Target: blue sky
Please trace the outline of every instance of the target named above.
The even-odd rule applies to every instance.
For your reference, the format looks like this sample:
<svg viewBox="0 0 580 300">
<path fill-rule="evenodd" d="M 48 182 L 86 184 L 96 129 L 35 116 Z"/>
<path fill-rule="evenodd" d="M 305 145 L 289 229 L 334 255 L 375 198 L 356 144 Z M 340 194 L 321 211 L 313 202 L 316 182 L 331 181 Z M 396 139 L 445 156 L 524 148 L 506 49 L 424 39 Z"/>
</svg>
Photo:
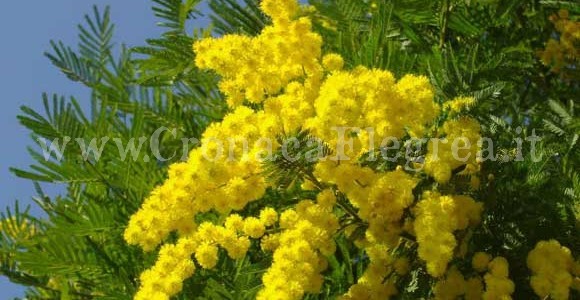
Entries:
<svg viewBox="0 0 580 300">
<path fill-rule="evenodd" d="M 156 20 L 150 8 L 152 2 L 148 0 L 115 1 L 111 0 L 53 0 L 49 1 L 12 1 L 5 3 L 0 11 L 0 35 L 2 39 L 0 50 L 0 86 L 2 106 L 0 110 L 0 123 L 5 142 L 0 151 L 0 186 L 2 193 L 0 209 L 11 206 L 17 198 L 23 204 L 30 204 L 33 194 L 33 184 L 29 181 L 17 178 L 8 171 L 9 167 L 27 168 L 32 162 L 25 148 L 32 144 L 28 133 L 18 122 L 16 118 L 20 111 L 19 106 L 26 105 L 42 112 L 41 96 L 43 92 L 56 93 L 67 96 L 74 96 L 82 102 L 87 100 L 88 91 L 80 85 L 70 81 L 63 75 L 44 57 L 43 52 L 48 51 L 50 39 L 61 40 L 66 44 L 76 48 L 77 40 L 77 24 L 82 23 L 84 14 L 91 13 L 93 4 L 103 9 L 108 4 L 111 8 L 111 17 L 115 27 L 115 40 L 118 45 L 122 43 L 131 46 L 143 45 L 145 39 L 157 36 L 161 31 L 155 24 Z M 0 275 L 0 299 L 10 299 L 23 295 L 23 289 L 11 283 L 4 277 Z M 50 196 L 60 191 L 58 187 L 43 185 Z"/>
</svg>

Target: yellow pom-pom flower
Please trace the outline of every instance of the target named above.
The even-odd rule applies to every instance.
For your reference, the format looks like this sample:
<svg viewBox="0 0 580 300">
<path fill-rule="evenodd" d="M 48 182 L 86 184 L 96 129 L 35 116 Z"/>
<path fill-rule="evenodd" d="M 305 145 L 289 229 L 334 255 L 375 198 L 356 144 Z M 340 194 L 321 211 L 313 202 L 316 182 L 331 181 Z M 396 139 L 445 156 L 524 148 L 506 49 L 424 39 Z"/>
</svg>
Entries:
<svg viewBox="0 0 580 300">
<path fill-rule="evenodd" d="M 244 224 L 243 229 L 244 233 L 249 236 L 256 239 L 259 238 L 264 235 L 265 231 L 265 227 L 263 222 L 259 219 L 254 217 L 249 217 L 244 220 Z"/>
<path fill-rule="evenodd" d="M 492 258 L 491 255 L 488 254 L 484 252 L 478 252 L 476 253 L 475 253 L 472 259 L 472 265 L 473 269 L 479 272 L 485 272 L 487 269 L 490 262 Z"/>
<path fill-rule="evenodd" d="M 195 257 L 197 261 L 203 268 L 208 269 L 214 268 L 217 263 L 218 259 L 218 249 L 216 245 L 211 244 L 207 243 L 203 243 L 196 249 L 195 253 Z"/>
<path fill-rule="evenodd" d="M 532 271 L 532 275 L 530 283 L 534 291 L 539 297 L 544 298 L 549 297 L 556 300 L 564 300 L 569 298 L 569 290 L 573 282 L 573 278 L 571 273 L 574 262 L 573 258 L 569 249 L 563 246 L 556 240 L 551 240 L 547 241 L 542 241 L 538 242 L 534 249 L 528 253 L 527 264 Z"/>
</svg>

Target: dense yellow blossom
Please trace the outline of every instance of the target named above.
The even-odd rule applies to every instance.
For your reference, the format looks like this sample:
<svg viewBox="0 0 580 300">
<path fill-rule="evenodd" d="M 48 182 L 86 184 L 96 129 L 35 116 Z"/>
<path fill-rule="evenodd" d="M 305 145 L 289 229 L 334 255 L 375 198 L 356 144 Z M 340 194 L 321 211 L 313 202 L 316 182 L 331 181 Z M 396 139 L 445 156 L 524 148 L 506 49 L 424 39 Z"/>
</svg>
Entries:
<svg viewBox="0 0 580 300">
<path fill-rule="evenodd" d="M 477 276 L 469 278 L 466 282 L 465 289 L 465 294 L 464 296 L 465 300 L 481 300 L 484 289 L 483 283 L 481 277 Z"/>
<path fill-rule="evenodd" d="M 278 214 L 274 209 L 270 207 L 265 207 L 267 208 L 262 209 L 260 213 L 259 219 L 261 223 L 265 226 L 271 226 L 275 224 L 277 222 L 278 218 Z"/>
<path fill-rule="evenodd" d="M 488 266 L 489 272 L 484 276 L 485 284 L 485 290 L 483 294 L 483 300 L 507 299 L 511 299 L 511 294 L 515 291 L 515 286 L 513 282 L 509 279 L 509 266 L 508 262 L 505 258 L 501 257 L 495 257 Z"/>
<path fill-rule="evenodd" d="M 475 224 L 479 222 L 482 209 L 482 204 L 476 202 L 471 198 L 467 196 L 455 196 L 441 195 L 435 192 L 427 192 L 423 194 L 423 200 L 418 203 L 416 211 L 416 219 L 414 224 L 418 245 L 419 243 L 418 253 L 419 257 L 426 261 L 429 274 L 435 277 L 443 276 L 447 268 L 447 265 L 453 256 L 453 252 L 457 244 L 453 231 L 465 229 L 470 223 Z"/>
<path fill-rule="evenodd" d="M 544 64 L 552 67 L 552 71 L 559 73 L 563 67 L 574 64 L 580 57 L 580 49 L 578 45 L 580 42 L 580 22 L 571 20 L 569 18 L 569 12 L 566 10 L 560 10 L 557 15 L 551 15 L 550 20 L 554 25 L 559 37 L 557 40 L 553 38 L 549 39 L 544 50 L 539 53 L 541 60 Z"/>
<path fill-rule="evenodd" d="M 351 71 L 337 71 L 328 76 L 320 88 L 320 93 L 314 102 L 316 116 L 306 122 L 306 127 L 336 150 L 339 159 L 343 160 L 354 159 L 363 151 L 371 149 L 375 143 L 377 148 L 385 138 L 401 138 L 407 132 L 414 136 L 421 136 L 427 123 L 431 122 L 439 112 L 439 108 L 433 101 L 434 95 L 430 84 L 426 77 L 407 75 L 397 81 L 390 72 L 383 70 L 358 67 Z M 343 150 L 343 146 L 354 133 L 353 146 Z M 384 116 L 393 116 L 388 118 Z"/>
<path fill-rule="evenodd" d="M 191 235 L 180 238 L 176 244 L 165 244 L 161 247 L 158 260 L 152 268 L 144 272 L 141 277 L 141 287 L 135 298 L 140 299 L 160 299 L 167 298 L 181 291 L 182 281 L 193 274 L 195 267 L 191 258 L 192 254 L 200 266 L 206 269 L 211 269 L 215 267 L 219 259 L 219 247 L 223 248 L 231 259 L 239 259 L 245 256 L 251 244 L 247 236 L 239 235 L 238 232 L 243 232 L 247 235 L 256 238 L 262 236 L 266 226 L 275 225 L 272 221 L 273 214 L 270 209 L 265 209 L 260 213 L 269 217 L 264 220 L 253 217 L 243 218 L 236 214 L 229 215 L 222 226 L 207 222 L 201 223 Z"/>
<path fill-rule="evenodd" d="M 530 280 L 531 285 L 535 293 L 542 298 L 550 297 L 551 299 L 562 300 L 569 298 L 569 290 L 573 282 L 573 278 L 571 273 L 574 262 L 573 258 L 569 249 L 563 246 L 556 240 L 551 240 L 547 241 L 542 241 L 538 242 L 535 248 L 528 254 L 527 261 L 527 265 L 532 271 L 533 275 Z"/>
<path fill-rule="evenodd" d="M 325 189 L 318 194 L 316 200 L 317 200 L 317 204 L 324 208 L 333 208 L 336 203 L 336 197 L 333 191 L 329 189 Z"/>
<path fill-rule="evenodd" d="M 245 234 L 253 238 L 260 238 L 265 232 L 265 228 L 264 223 L 260 221 L 261 220 L 253 217 L 249 217 L 251 218 L 246 218 L 244 221 L 244 225 L 243 230 Z"/>
<path fill-rule="evenodd" d="M 463 117 L 458 119 L 447 121 L 443 126 L 441 134 L 446 134 L 444 138 L 430 140 L 428 146 L 428 153 L 425 159 L 425 172 L 433 177 L 438 183 L 447 183 L 451 178 L 452 172 L 457 168 L 461 166 L 466 166 L 462 173 L 468 175 L 474 174 L 478 171 L 477 156 L 481 146 L 477 143 L 480 139 L 480 124 L 475 120 L 467 117 Z"/>
<path fill-rule="evenodd" d="M 329 160 L 317 164 L 315 175 L 322 181 L 335 183 L 340 191 L 347 195 L 349 200 L 358 211 L 358 216 L 363 220 L 368 222 L 367 238 L 373 241 L 384 242 L 395 244 L 402 229 L 399 224 L 405 209 L 411 205 L 414 199 L 412 192 L 418 181 L 401 169 L 384 173 L 376 173 L 371 169 L 348 163 L 338 163 Z"/>
<path fill-rule="evenodd" d="M 392 277 L 388 278 L 388 274 L 392 272 L 394 259 L 390 254 L 388 245 L 383 244 L 375 244 L 365 249 L 370 259 L 370 263 L 362 277 L 358 281 L 357 283 L 351 286 L 346 294 L 341 297 L 341 300 L 376 299 L 388 299 L 398 293 Z"/>
<path fill-rule="evenodd" d="M 141 286 L 134 299 L 138 300 L 163 299 L 167 299 L 181 291 L 183 281 L 192 275 L 195 269 L 194 263 L 190 258 L 198 246 L 198 243 L 195 238 L 182 238 L 175 244 L 166 244 L 160 249 L 158 259 L 155 265 L 150 269 L 143 272 L 140 277 Z"/>
<path fill-rule="evenodd" d="M 322 60 L 322 64 L 326 70 L 331 71 L 337 71 L 342 69 L 344 65 L 344 61 L 342 57 L 340 55 L 336 54 L 328 54 L 324 56 Z"/>
<path fill-rule="evenodd" d="M 233 231 L 241 231 L 243 230 L 244 222 L 243 218 L 240 215 L 236 214 L 230 214 L 226 219 L 224 223 L 225 228 L 226 228 Z"/>
<path fill-rule="evenodd" d="M 260 245 L 262 250 L 265 251 L 273 251 L 277 248 L 279 247 L 279 241 L 280 235 L 278 234 L 270 234 L 262 237 L 260 241 Z"/>
<path fill-rule="evenodd" d="M 244 99 L 253 102 L 261 102 L 269 95 L 276 94 L 290 82 L 306 75 L 318 72 L 320 66 L 318 61 L 321 55 L 322 38 L 311 31 L 311 21 L 305 17 L 294 19 L 298 9 L 297 1 L 289 0 L 278 1 L 270 0 L 265 0 L 260 3 L 263 11 L 273 19 L 273 25 L 265 27 L 260 35 L 253 37 L 238 35 L 228 35 L 218 38 L 206 38 L 195 43 L 193 48 L 196 55 L 196 65 L 201 68 L 214 69 L 222 78 L 219 89 L 227 95 L 228 104 L 233 107 L 242 104 Z"/>
<path fill-rule="evenodd" d="M 307 293 L 319 293 L 324 279 L 322 273 L 328 265 L 326 258 L 336 251 L 335 237 L 343 230 L 348 233 L 362 227 L 367 229 L 354 243 L 364 250 L 370 261 L 362 277 L 343 295 L 343 299 L 387 299 L 397 293 L 397 278 L 408 276 L 412 258 L 392 253 L 401 243 L 403 229 L 416 236 L 419 256 L 426 263 L 429 274 L 440 279 L 436 290 L 440 299 L 454 293 L 473 300 L 482 295 L 483 283 L 478 277 L 467 279 L 456 269 L 446 270 L 457 244 L 454 233 L 479 222 L 483 205 L 464 195 L 442 195 L 436 192 L 425 192 L 419 202 L 414 193 L 422 177 L 406 171 L 400 166 L 393 170 L 374 169 L 358 162 L 361 155 L 376 149 L 385 138 L 424 137 L 440 113 L 440 107 L 435 101 L 433 88 L 426 77 L 408 74 L 397 80 L 390 71 L 361 67 L 346 70 L 344 60 L 339 54 L 323 54 L 321 37 L 312 31 L 310 18 L 303 16 L 297 0 L 263 0 L 260 4 L 262 11 L 273 20 L 258 36 L 229 35 L 199 40 L 193 46 L 196 55 L 195 62 L 199 68 L 214 70 L 221 78 L 219 86 L 231 110 L 221 121 L 210 124 L 202 135 L 200 147 L 191 150 L 187 161 L 170 165 L 167 180 L 153 190 L 140 209 L 131 218 L 124 235 L 127 242 L 149 251 L 159 248 L 159 256 L 154 266 L 142 273 L 136 299 L 167 299 L 180 291 L 184 280 L 192 275 L 196 265 L 205 269 L 213 269 L 226 254 L 231 259 L 241 259 L 258 243 L 263 251 L 272 252 L 273 262 L 262 276 L 263 288 L 258 292 L 257 299 L 300 299 Z M 280 148 L 277 137 L 291 134 L 303 128 L 330 146 L 332 153 L 315 164 L 314 170 L 301 185 L 304 190 L 317 193 L 315 200 L 303 200 L 279 214 L 269 203 L 258 203 L 262 209 L 257 215 L 245 215 L 249 202 L 260 200 L 271 186 L 264 177 L 263 158 L 270 151 Z M 479 124 L 473 119 L 461 117 L 446 121 L 438 133 L 449 140 L 462 137 L 469 138 L 471 145 L 458 151 L 460 157 L 471 156 L 465 161 L 456 161 L 451 144 L 441 143 L 436 154 L 434 142 L 430 142 L 424 171 L 440 183 L 448 182 L 454 169 L 465 165 L 464 174 L 475 176 L 479 168 L 476 159 Z M 456 113 L 471 104 L 471 98 L 456 98 L 446 108 Z M 206 212 L 217 217 L 211 221 L 199 221 Z M 498 291 L 497 282 L 486 278 L 486 285 Z M 176 232 L 177 242 L 172 244 L 165 241 Z M 490 274 L 501 273 L 496 266 Z M 352 138 L 352 146 L 342 145 Z"/>
<path fill-rule="evenodd" d="M 218 258 L 218 249 L 216 245 L 206 243 L 202 243 L 197 249 L 195 253 L 195 257 L 198 263 L 204 268 L 209 269 L 213 268 L 217 264 Z"/>
<path fill-rule="evenodd" d="M 250 241 L 247 236 L 238 235 L 237 231 L 246 231 L 245 227 L 250 223 L 251 231 L 247 235 L 261 236 L 266 226 L 264 222 L 254 216 L 243 219 L 238 214 L 231 214 L 225 221 L 225 225 L 221 226 L 206 222 L 200 224 L 195 232 L 189 236 L 180 238 L 176 244 L 166 244 L 161 247 L 157 263 L 150 269 L 144 272 L 141 277 L 141 287 L 135 298 L 140 299 L 160 299 L 167 298 L 181 291 L 182 281 L 193 274 L 195 267 L 191 258 L 192 254 L 200 266 L 206 269 L 214 268 L 219 259 L 218 246 L 226 250 L 229 257 L 233 259 L 238 259 L 245 256 L 250 246 Z M 272 214 L 266 210 L 266 214 Z M 274 224 L 269 222 L 269 226 Z M 167 288 L 159 288 L 161 286 Z"/>
<path fill-rule="evenodd" d="M 434 295 L 436 300 L 453 300 L 465 294 L 467 285 L 465 279 L 459 270 L 455 267 L 451 267 L 447 272 L 444 278 L 437 282 L 433 290 Z"/>
<path fill-rule="evenodd" d="M 274 251 L 272 265 L 263 276 L 264 288 L 259 292 L 257 299 L 267 300 L 272 299 L 301 299 L 304 293 L 314 293 L 320 290 L 323 280 L 321 273 L 327 266 L 323 255 L 330 255 L 334 252 L 335 246 L 332 238 L 338 227 L 338 220 L 331 210 L 306 200 L 299 203 L 295 210 L 287 210 L 280 216 L 280 226 L 285 229 L 276 237 L 278 245 Z"/>
<path fill-rule="evenodd" d="M 160 186 L 156 188 L 144 202 L 140 210 L 132 216 L 125 232 L 125 239 L 131 244 L 137 244 L 150 251 L 156 246 L 172 231 L 188 233 L 195 229 L 193 218 L 198 212 L 205 212 L 213 209 L 220 212 L 243 209 L 248 202 L 262 197 L 267 185 L 263 177 L 261 164 L 256 154 L 264 145 L 256 142 L 259 136 L 268 136 L 268 133 L 258 126 L 261 115 L 246 107 L 239 107 L 233 112 L 227 115 L 221 123 L 215 123 L 209 126 L 203 135 L 201 147 L 195 149 L 190 153 L 188 162 L 175 164 L 170 167 L 168 179 Z M 233 147 L 221 146 L 216 141 L 234 141 L 245 140 L 252 147 L 247 154 L 243 152 L 243 147 L 239 146 L 232 151 L 227 151 Z M 245 174 L 241 178 L 239 174 Z"/>
</svg>

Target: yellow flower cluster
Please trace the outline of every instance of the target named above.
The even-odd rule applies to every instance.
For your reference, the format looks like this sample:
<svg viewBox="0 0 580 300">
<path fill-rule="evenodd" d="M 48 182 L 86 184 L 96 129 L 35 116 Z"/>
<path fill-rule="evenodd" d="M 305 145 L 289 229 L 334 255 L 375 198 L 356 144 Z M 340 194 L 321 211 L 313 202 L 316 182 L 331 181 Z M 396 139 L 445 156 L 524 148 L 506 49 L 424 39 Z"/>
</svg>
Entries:
<svg viewBox="0 0 580 300">
<path fill-rule="evenodd" d="M 329 71 L 338 71 L 342 69 L 344 65 L 344 61 L 342 57 L 341 56 L 337 54 L 331 53 L 332 54 L 328 54 L 323 57 L 322 64 L 325 69 Z"/>
<path fill-rule="evenodd" d="M 327 262 L 321 255 L 331 255 L 335 250 L 335 244 L 333 238 L 334 233 L 338 230 L 339 225 L 337 217 L 332 213 L 332 207 L 307 200 L 304 200 L 297 204 L 295 209 L 286 210 L 281 214 L 279 224 L 283 231 L 278 236 L 278 245 L 273 254 L 273 262 L 262 278 L 264 287 L 258 294 L 257 299 L 267 300 L 274 299 L 301 299 L 306 292 L 313 293 L 319 292 L 323 282 L 323 277 L 320 273 L 326 268 Z M 319 202 L 328 203 L 329 192 L 322 192 L 318 198 Z"/>
<path fill-rule="evenodd" d="M 269 98 L 264 104 L 264 111 L 266 115 L 274 117 L 277 123 L 282 126 L 281 132 L 291 133 L 294 132 L 303 125 L 305 121 L 313 116 L 314 112 L 313 103 L 318 94 L 322 76 L 322 70 L 310 76 L 301 83 L 295 81 L 288 84 L 285 88 L 283 93 L 275 97 Z"/>
<path fill-rule="evenodd" d="M 327 160 L 316 165 L 315 176 L 323 181 L 336 184 L 339 190 L 346 195 L 353 206 L 358 209 L 357 215 L 369 225 L 366 234 L 367 240 L 372 243 L 376 242 L 394 245 L 398 240 L 401 229 L 400 223 L 404 210 L 414 202 L 413 190 L 419 181 L 399 168 L 394 171 L 383 173 L 376 173 L 371 169 L 354 164 Z"/>
<path fill-rule="evenodd" d="M 274 225 L 278 217 L 277 212 L 271 208 L 264 208 L 260 213 L 259 218 L 253 217 L 243 218 L 236 214 L 229 215 L 224 222 L 224 226 L 220 226 L 207 222 L 200 224 L 196 231 L 190 235 L 179 238 L 176 244 L 164 244 L 159 251 L 159 256 L 155 265 L 140 275 L 141 286 L 134 298 L 143 300 L 156 299 L 167 299 L 182 290 L 182 281 L 191 276 L 196 268 L 190 256 L 194 255 L 197 262 L 202 268 L 209 269 L 214 268 L 218 261 L 218 246 L 224 249 L 230 258 L 235 259 L 244 258 L 251 244 L 248 237 L 259 238 L 264 234 L 266 227 Z"/>
<path fill-rule="evenodd" d="M 439 112 L 439 108 L 433 101 L 434 94 L 427 78 L 422 76 L 406 75 L 397 82 L 390 72 L 378 69 L 368 69 L 364 67 L 358 67 L 351 71 L 336 71 L 329 75 L 320 88 L 320 93 L 314 102 L 316 116 L 308 121 L 305 127 L 328 143 L 333 147 L 345 142 L 354 133 L 353 149 L 345 149 L 344 155 L 351 159 L 355 158 L 363 151 L 368 151 L 371 134 L 374 140 L 380 142 L 389 137 L 401 138 L 407 131 L 413 136 L 422 136 L 426 124 L 432 121 Z M 337 132 L 338 128 L 347 128 L 341 137 Z M 366 128 L 372 128 L 372 133 L 367 132 Z"/>
<path fill-rule="evenodd" d="M 557 15 L 550 16 L 550 20 L 554 25 L 559 35 L 559 39 L 557 40 L 552 38 L 546 43 L 546 48 L 539 53 L 542 61 L 545 65 L 552 66 L 552 71 L 557 73 L 566 65 L 574 63 L 580 56 L 580 49 L 578 45 L 580 42 L 580 22 L 571 20 L 569 18 L 569 14 L 567 10 L 560 10 Z"/>
<path fill-rule="evenodd" d="M 464 110 L 468 110 L 469 108 L 475 104 L 475 99 L 472 97 L 457 97 L 452 100 L 445 103 L 444 103 L 443 107 L 448 110 L 452 113 L 458 113 Z"/>
<path fill-rule="evenodd" d="M 197 67 L 212 69 L 222 76 L 219 89 L 227 95 L 228 104 L 232 107 L 242 104 L 245 99 L 251 102 L 258 103 L 262 102 L 267 96 L 276 94 L 290 82 L 313 73 L 318 73 L 320 68 L 319 61 L 322 41 L 321 37 L 311 31 L 311 21 L 305 17 L 294 19 L 298 11 L 299 6 L 297 1 L 289 0 L 280 1 L 264 0 L 261 4 L 261 9 L 273 20 L 273 25 L 265 27 L 259 36 L 253 37 L 238 35 L 228 35 L 218 38 L 206 38 L 194 43 L 194 51 L 197 55 L 195 59 Z"/>
<path fill-rule="evenodd" d="M 479 223 L 482 210 L 482 204 L 475 201 L 468 196 L 458 195 L 449 196 L 440 194 L 436 192 L 425 192 L 423 195 L 423 200 L 418 203 L 415 212 L 416 218 L 414 224 L 414 228 L 419 246 L 418 249 L 418 254 L 420 258 L 426 261 L 428 274 L 438 278 L 446 273 L 447 265 L 453 256 L 453 252 L 457 244 L 453 231 L 465 229 L 471 224 L 475 224 Z"/>
<path fill-rule="evenodd" d="M 573 282 L 573 278 L 571 273 L 574 263 L 572 255 L 569 249 L 563 246 L 556 240 L 551 240 L 547 241 L 542 241 L 538 242 L 534 249 L 528 254 L 527 263 L 533 274 L 530 280 L 531 285 L 535 293 L 542 298 L 550 297 L 550 299 L 563 300 L 569 298 L 569 290 Z"/>
<path fill-rule="evenodd" d="M 395 261 L 391 255 L 388 246 L 381 244 L 375 244 L 365 249 L 370 261 L 370 263 L 364 273 L 359 279 L 357 283 L 351 286 L 346 294 L 342 296 L 341 300 L 375 299 L 388 299 L 392 296 L 398 293 L 393 278 L 387 278 L 387 276 L 395 270 Z"/>
<path fill-rule="evenodd" d="M 157 262 L 153 267 L 143 272 L 140 277 L 141 287 L 134 297 L 135 300 L 150 300 L 148 299 L 168 300 L 172 296 L 178 293 L 182 288 L 183 281 L 194 273 L 195 267 L 194 263 L 190 257 L 195 251 L 198 245 L 196 240 L 192 238 L 181 238 L 175 245 L 171 244 L 165 244 L 161 248 Z"/>
<path fill-rule="evenodd" d="M 271 136 L 270 129 L 257 125 L 266 118 L 264 114 L 255 113 L 247 107 L 240 107 L 225 117 L 221 123 L 215 123 L 208 127 L 202 138 L 200 147 L 191 151 L 188 162 L 175 164 L 170 167 L 168 179 L 160 186 L 156 188 L 144 202 L 140 210 L 132 216 L 125 232 L 125 238 L 129 244 L 138 244 L 146 250 L 152 250 L 171 232 L 176 230 L 184 234 L 188 234 L 195 230 L 194 216 L 199 212 L 206 212 L 212 209 L 223 213 L 233 209 L 240 210 L 249 202 L 262 196 L 265 191 L 266 183 L 262 175 L 261 162 L 256 158 L 266 145 L 254 143 L 260 136 Z M 251 147 L 248 153 L 242 153 L 241 141 L 249 141 Z M 223 146 L 222 141 L 237 142 L 238 147 Z"/>
<path fill-rule="evenodd" d="M 472 259 L 472 268 L 478 272 L 485 272 L 487 269 L 488 265 L 492 258 L 491 255 L 488 254 L 484 252 L 479 252 L 475 253 Z"/>
<path fill-rule="evenodd" d="M 461 272 L 453 265 L 447 272 L 444 278 L 443 278 L 436 283 L 433 291 L 436 300 L 454 300 L 462 296 L 467 300 L 480 300 L 483 293 L 483 284 L 481 278 L 477 275 L 466 280 Z"/>
<path fill-rule="evenodd" d="M 425 172 L 433 177 L 438 183 L 446 183 L 451 179 L 452 173 L 456 168 L 465 165 L 465 169 L 461 174 L 470 175 L 474 175 L 479 169 L 477 162 L 477 156 L 480 149 L 478 142 L 481 138 L 480 133 L 480 125 L 476 120 L 467 117 L 463 117 L 458 119 L 445 122 L 443 126 L 442 134 L 446 137 L 439 139 L 430 139 L 428 146 L 428 151 L 425 160 Z"/>
<path fill-rule="evenodd" d="M 482 281 L 481 277 L 477 276 L 475 276 L 470 278 L 466 281 L 464 299 L 467 300 L 480 300 L 482 297 L 484 290 L 483 282 Z"/>
<path fill-rule="evenodd" d="M 498 256 L 491 261 L 488 266 L 489 272 L 484 276 L 485 284 L 486 288 L 483 294 L 483 300 L 507 299 L 511 299 L 511 294 L 515 291 L 515 286 L 513 282 L 509 279 L 509 266 L 508 262 L 505 258 Z"/>
<path fill-rule="evenodd" d="M 431 84 L 425 76 L 406 75 L 397 81 L 389 71 L 359 67 L 345 71 L 342 56 L 335 54 L 322 54 L 322 38 L 311 30 L 310 19 L 300 16 L 299 2 L 293 0 L 262 0 L 261 9 L 274 22 L 257 36 L 228 35 L 200 40 L 193 45 L 197 67 L 214 70 L 221 78 L 220 87 L 231 110 L 221 121 L 211 124 L 202 135 L 200 146 L 191 151 L 187 162 L 172 164 L 166 181 L 154 190 L 130 220 L 124 235 L 127 242 L 149 251 L 157 248 L 172 232 L 177 232 L 177 243 L 161 245 L 157 263 L 141 275 L 141 286 L 135 299 L 167 299 L 180 291 L 183 280 L 193 274 L 196 262 L 202 268 L 211 269 L 218 263 L 221 250 L 233 259 L 243 258 L 251 246 L 250 239 L 259 239 L 261 250 L 273 252 L 273 263 L 262 277 L 263 289 L 257 294 L 257 299 L 299 299 L 307 293 L 320 292 L 327 262 L 325 257 L 335 252 L 334 236 L 339 230 L 338 214 L 367 226 L 365 236 L 356 243 L 369 255 L 370 263 L 361 279 L 344 295 L 344 299 L 385 299 L 397 293 L 394 274 L 402 276 L 409 272 L 409 259 L 391 257 L 394 247 L 398 245 L 404 227 L 416 233 L 420 258 L 426 261 L 429 273 L 437 278 L 444 275 L 457 243 L 453 233 L 479 221 L 482 206 L 467 196 L 445 196 L 434 192 L 425 194 L 414 210 L 416 218 L 413 225 L 407 213 L 416 202 L 413 193 L 419 182 L 419 177 L 408 174 L 400 167 L 393 171 L 381 172 L 359 165 L 357 158 L 371 149 L 370 140 L 381 141 L 385 138 L 423 137 L 428 127 L 440 113 Z M 304 200 L 280 215 L 272 208 L 264 208 L 258 216 L 241 217 L 231 211 L 242 211 L 249 202 L 260 199 L 269 186 L 264 177 L 261 158 L 281 145 L 262 143 L 263 139 L 276 142 L 276 137 L 294 132 L 302 128 L 329 144 L 335 154 L 345 154 L 349 159 L 325 159 L 316 164 L 310 188 L 319 191 L 316 201 Z M 459 157 L 471 156 L 463 163 L 452 156 L 452 145 L 441 142 L 437 153 L 434 142 L 430 144 L 425 169 L 439 183 L 450 181 L 452 170 L 466 164 L 464 173 L 472 175 L 477 172 L 476 156 L 479 125 L 474 119 L 460 118 L 445 123 L 441 134 L 450 140 L 460 137 L 467 137 L 472 145 L 459 148 Z M 481 293 L 481 278 L 463 279 L 460 295 L 472 300 Z M 472 104 L 470 98 L 457 98 L 446 109 L 457 113 Z M 353 146 L 340 152 L 338 127 L 349 127 L 342 137 L 353 140 Z M 197 216 L 207 212 L 218 213 L 220 222 L 196 224 Z M 453 282 L 455 274 L 450 270 L 445 280 Z"/>
</svg>

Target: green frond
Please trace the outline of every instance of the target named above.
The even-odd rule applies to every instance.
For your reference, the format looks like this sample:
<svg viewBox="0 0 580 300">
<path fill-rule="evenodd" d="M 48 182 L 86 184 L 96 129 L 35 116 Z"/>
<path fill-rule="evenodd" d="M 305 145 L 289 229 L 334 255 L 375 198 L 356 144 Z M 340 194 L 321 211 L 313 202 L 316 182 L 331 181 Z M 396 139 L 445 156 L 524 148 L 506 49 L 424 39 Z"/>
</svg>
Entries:
<svg viewBox="0 0 580 300">
<path fill-rule="evenodd" d="M 23 115 L 18 116 L 20 123 L 36 135 L 51 141 L 57 138 L 62 139 L 66 137 L 72 138 L 83 137 L 86 129 L 85 117 L 76 99 L 71 98 L 69 103 L 65 102 L 64 96 L 52 95 L 52 102 L 47 94 L 43 94 L 43 101 L 46 117 L 43 116 L 27 106 L 22 106 L 21 108 Z"/>
<path fill-rule="evenodd" d="M 97 6 L 93 6 L 93 16 L 85 15 L 86 26 L 80 25 L 78 26 L 79 34 L 79 52 L 82 57 L 89 59 L 102 69 L 112 60 L 112 47 L 113 49 L 112 39 L 114 31 L 114 26 L 111 22 L 110 17 L 110 9 L 107 5 L 102 15 Z"/>
<path fill-rule="evenodd" d="M 563 125 L 567 126 L 568 125 L 572 122 L 573 117 L 571 113 L 567 111 L 565 107 L 564 107 L 559 103 L 551 99 L 549 101 L 548 99 L 548 104 L 552 111 L 556 114 L 557 114 L 560 119 L 560 121 Z"/>
<path fill-rule="evenodd" d="M 160 26 L 167 28 L 173 32 L 183 32 L 185 29 L 185 24 L 188 19 L 192 19 L 199 13 L 196 9 L 196 7 L 202 0 L 152 0 L 157 5 L 152 8 L 155 15 L 163 20 L 157 24 Z"/>
<path fill-rule="evenodd" d="M 259 10 L 259 0 L 246 0 L 242 1 L 230 0 L 211 0 L 209 3 L 209 7 L 212 12 L 210 16 L 213 24 L 213 30 L 220 35 L 236 33 L 246 34 L 252 36 L 257 35 L 269 21 L 267 17 Z"/>
<path fill-rule="evenodd" d="M 71 80 L 80 82 L 89 87 L 95 83 L 95 66 L 91 64 L 91 62 L 81 57 L 70 48 L 65 46 L 62 42 L 58 42 L 50 41 L 53 53 L 44 53 L 51 61 L 62 72 Z"/>
<path fill-rule="evenodd" d="M 271 157 L 264 161 L 264 172 L 266 177 L 282 189 L 289 188 L 294 184 L 302 181 L 306 178 L 312 179 L 313 168 L 319 157 L 325 157 L 331 153 L 330 148 L 320 140 L 310 135 L 308 131 L 302 130 L 293 134 L 278 137 L 278 143 L 282 145 L 280 149 L 274 152 Z"/>
</svg>

